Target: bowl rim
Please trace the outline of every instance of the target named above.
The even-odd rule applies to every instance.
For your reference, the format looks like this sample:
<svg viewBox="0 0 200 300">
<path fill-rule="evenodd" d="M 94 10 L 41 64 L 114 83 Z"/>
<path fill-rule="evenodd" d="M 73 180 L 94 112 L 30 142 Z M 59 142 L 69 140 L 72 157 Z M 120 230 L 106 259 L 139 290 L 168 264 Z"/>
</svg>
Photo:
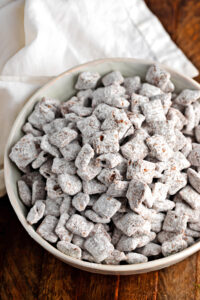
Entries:
<svg viewBox="0 0 200 300">
<path fill-rule="evenodd" d="M 92 66 L 96 64 L 115 62 L 121 62 L 128 63 L 128 62 L 140 64 L 146 66 L 153 64 L 157 64 L 172 74 L 190 82 L 195 88 L 200 90 L 200 84 L 194 80 L 178 72 L 163 64 L 149 60 L 144 59 L 126 58 L 122 58 L 107 58 L 90 61 L 71 68 L 52 79 L 43 86 L 34 92 L 34 94 L 26 100 L 22 108 L 18 114 L 11 128 L 4 152 L 4 175 L 6 188 L 9 200 L 19 220 L 29 235 L 46 250 L 62 261 L 78 268 L 92 272 L 108 274 L 119 274 L 124 275 L 138 272 L 145 270 L 145 272 L 163 268 L 169 265 L 172 265 L 182 260 L 200 250 L 200 241 L 189 247 L 179 252 L 166 257 L 143 263 L 126 265 L 110 265 L 93 263 L 77 259 L 64 254 L 51 244 L 45 240 L 36 232 L 32 226 L 27 223 L 21 208 L 19 210 L 16 206 L 17 201 L 13 190 L 12 185 L 9 181 L 9 165 L 10 161 L 9 156 L 9 146 L 14 136 L 15 128 L 22 114 L 27 108 L 37 93 L 40 93 L 61 78 L 69 74 L 82 69 L 83 68 Z"/>
</svg>

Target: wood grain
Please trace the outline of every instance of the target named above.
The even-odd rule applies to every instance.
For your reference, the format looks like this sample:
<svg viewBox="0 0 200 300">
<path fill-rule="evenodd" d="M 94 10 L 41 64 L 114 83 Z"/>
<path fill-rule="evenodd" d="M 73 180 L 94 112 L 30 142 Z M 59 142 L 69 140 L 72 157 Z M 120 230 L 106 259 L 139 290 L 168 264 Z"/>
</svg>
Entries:
<svg viewBox="0 0 200 300">
<path fill-rule="evenodd" d="M 195 290 L 195 294 L 196 298 L 194 299 L 200 299 L 200 253 L 199 251 L 196 255 L 196 277 Z"/>
<path fill-rule="evenodd" d="M 69 300 L 73 298 L 77 283 L 76 277 L 75 275 L 77 271 L 74 269 L 66 265 L 59 261 L 50 254 L 45 252 L 43 260 L 41 276 L 41 280 L 38 292 L 38 299 L 64 299 Z"/>
<path fill-rule="evenodd" d="M 120 300 L 128 299 L 139 300 L 147 299 L 150 300 L 155 300 L 157 299 L 158 287 L 158 272 L 152 272 L 150 273 L 149 273 L 138 275 L 122 276 L 120 280 L 119 299 Z"/>
<path fill-rule="evenodd" d="M 0 200 L 0 299 L 4 300 L 39 299 L 93 300 L 158 300 L 200 300 L 200 252 L 194 255 L 182 262 L 176 265 L 157 272 L 139 275 L 125 276 L 107 276 L 87 273 L 76 269 L 64 264 L 45 251 L 31 239 L 22 227 L 12 209 L 6 196 L 5 198 Z M 174 41 L 200 70 L 200 0 L 145 0 L 150 9 L 156 14 Z M 200 76 L 196 78 L 200 82 Z"/>
<path fill-rule="evenodd" d="M 200 0 L 162 0 L 164 1 L 156 0 L 145 0 L 146 4 L 159 19 L 176 44 L 181 48 L 186 55 L 194 64 L 200 70 L 200 34 L 199 36 L 200 28 Z M 200 75 L 196 79 L 200 82 Z"/>
<path fill-rule="evenodd" d="M 9 203 L 7 198 L 0 201 L 0 219 L 1 229 L 1 238 L 0 243 L 2 248 L 0 279 L 1 284 L 0 287 L 0 291 L 1 299 L 35 299 L 37 295 L 42 263 L 43 253 L 43 249 L 33 241 L 23 229 Z"/>
<path fill-rule="evenodd" d="M 177 300 L 181 299 L 186 300 L 190 299 L 191 300 L 195 299 L 196 281 L 196 255 L 193 255 L 179 264 L 175 265 L 160 271 L 159 273 L 158 290 L 158 295 L 157 300 Z"/>
</svg>

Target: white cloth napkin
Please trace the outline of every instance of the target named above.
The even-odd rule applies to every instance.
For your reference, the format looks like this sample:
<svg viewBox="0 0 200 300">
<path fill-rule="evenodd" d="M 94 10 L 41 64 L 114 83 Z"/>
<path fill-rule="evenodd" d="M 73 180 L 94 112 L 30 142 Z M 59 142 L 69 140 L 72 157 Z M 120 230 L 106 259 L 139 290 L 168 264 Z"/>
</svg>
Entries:
<svg viewBox="0 0 200 300">
<path fill-rule="evenodd" d="M 146 58 L 164 63 L 191 77 L 198 75 L 197 70 L 176 45 L 172 41 L 157 18 L 151 13 L 142 0 L 47 0 L 3 0 L 0 4 L 0 121 L 1 130 L 0 141 L 0 196 L 5 193 L 3 178 L 3 151 L 12 124 L 23 104 L 33 92 L 53 77 L 73 66 L 98 58 L 111 57 L 123 57 Z"/>
</svg>

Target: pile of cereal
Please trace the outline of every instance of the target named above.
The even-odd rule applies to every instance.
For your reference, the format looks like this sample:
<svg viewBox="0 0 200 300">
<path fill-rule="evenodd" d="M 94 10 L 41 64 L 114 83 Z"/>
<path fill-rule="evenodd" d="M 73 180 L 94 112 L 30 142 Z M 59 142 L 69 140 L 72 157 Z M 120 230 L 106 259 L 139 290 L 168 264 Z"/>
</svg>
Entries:
<svg viewBox="0 0 200 300">
<path fill-rule="evenodd" d="M 44 98 L 36 105 L 23 128 L 25 135 L 14 145 L 10 154 L 10 158 L 24 174 L 18 182 L 18 189 L 21 200 L 30 209 L 27 216 L 27 222 L 32 225 L 37 223 L 37 233 L 46 240 L 54 245 L 64 254 L 86 261 L 107 264 L 135 264 L 173 254 L 193 244 L 200 236 L 200 101 L 200 90 L 184 90 L 178 95 L 174 93 L 174 86 L 170 79 L 170 74 L 155 64 L 148 69 L 144 83 L 139 76 L 124 78 L 119 71 L 114 71 L 101 78 L 97 72 L 83 72 L 79 76 L 75 87 L 78 91 L 76 95 L 64 103 L 54 99 Z"/>
</svg>

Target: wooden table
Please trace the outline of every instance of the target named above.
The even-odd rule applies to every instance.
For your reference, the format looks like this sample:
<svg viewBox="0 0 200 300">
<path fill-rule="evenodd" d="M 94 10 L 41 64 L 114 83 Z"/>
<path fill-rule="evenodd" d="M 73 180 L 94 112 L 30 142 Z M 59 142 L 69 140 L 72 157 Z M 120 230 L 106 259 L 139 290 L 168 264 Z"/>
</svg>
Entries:
<svg viewBox="0 0 200 300">
<path fill-rule="evenodd" d="M 49 254 L 44 250 L 30 238 L 18 220 L 6 196 L 5 198 L 0 200 L 0 299 L 5 300 L 12 300 L 51 299 L 106 300 L 143 300 L 147 299 L 174 300 L 187 300 L 200 299 L 200 254 L 198 253 L 192 256 L 186 260 L 176 265 L 160 271 L 141 275 L 123 276 L 108 276 L 91 274 L 71 267 L 59 261 Z M 172 38 L 176 43 L 200 70 L 200 0 L 145 0 L 152 11 L 157 15 Z M 200 75 L 196 80 L 200 80 Z"/>
</svg>

